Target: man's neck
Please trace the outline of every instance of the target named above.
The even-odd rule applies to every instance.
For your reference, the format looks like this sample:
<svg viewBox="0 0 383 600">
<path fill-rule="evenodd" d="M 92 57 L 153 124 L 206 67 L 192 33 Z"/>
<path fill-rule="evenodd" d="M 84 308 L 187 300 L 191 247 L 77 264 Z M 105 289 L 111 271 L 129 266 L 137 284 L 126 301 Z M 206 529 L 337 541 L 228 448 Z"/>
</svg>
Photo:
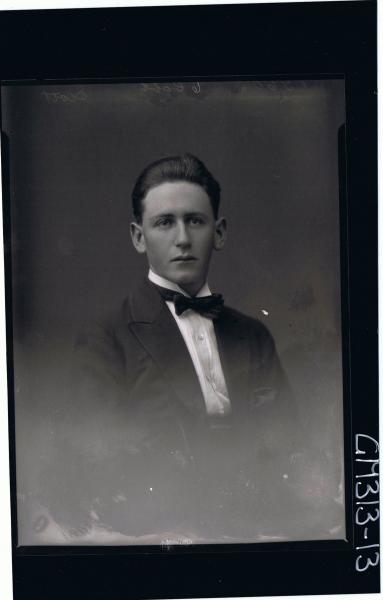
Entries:
<svg viewBox="0 0 383 600">
<path fill-rule="evenodd" d="M 149 269 L 148 277 L 151 282 L 161 287 L 167 288 L 187 296 L 190 297 L 190 294 L 183 289 L 175 283 L 170 281 L 163 277 L 158 275 L 151 269 Z M 206 281 L 195 296 L 199 297 L 211 295 L 211 292 Z"/>
</svg>

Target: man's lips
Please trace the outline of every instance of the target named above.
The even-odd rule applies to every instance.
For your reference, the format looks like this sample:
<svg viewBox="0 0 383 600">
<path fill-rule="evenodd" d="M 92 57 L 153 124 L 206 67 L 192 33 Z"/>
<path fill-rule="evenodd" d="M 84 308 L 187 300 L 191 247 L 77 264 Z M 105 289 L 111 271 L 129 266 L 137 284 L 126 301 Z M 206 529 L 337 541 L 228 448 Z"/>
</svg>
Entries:
<svg viewBox="0 0 383 600">
<path fill-rule="evenodd" d="M 186 262 L 198 260 L 195 257 L 191 256 L 177 256 L 170 261 L 173 262 Z"/>
</svg>

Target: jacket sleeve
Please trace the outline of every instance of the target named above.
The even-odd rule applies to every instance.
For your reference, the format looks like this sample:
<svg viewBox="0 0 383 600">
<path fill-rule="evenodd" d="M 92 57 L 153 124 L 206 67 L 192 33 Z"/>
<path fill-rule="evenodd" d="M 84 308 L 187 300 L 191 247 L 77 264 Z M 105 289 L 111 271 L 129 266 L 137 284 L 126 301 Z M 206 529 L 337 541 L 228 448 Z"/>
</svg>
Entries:
<svg viewBox="0 0 383 600">
<path fill-rule="evenodd" d="M 87 532 L 91 527 L 97 511 L 97 503 L 102 501 L 103 493 L 117 494 L 118 483 L 112 487 L 110 464 L 123 445 L 126 452 L 128 444 L 121 425 L 118 409 L 126 392 L 125 383 L 125 367 L 123 353 L 111 329 L 99 321 L 84 327 L 74 343 L 71 363 L 68 367 L 67 388 L 64 401 L 60 411 L 60 419 L 55 428 L 55 448 L 49 465 L 41 475 L 40 486 L 40 501 L 68 538 L 74 538 Z"/>
<path fill-rule="evenodd" d="M 258 493 L 259 520 L 263 522 L 264 534 L 283 535 L 288 539 L 312 539 L 332 537 L 337 528 L 341 531 L 344 520 L 344 510 L 339 499 L 339 483 L 334 476 L 334 470 L 327 457 L 325 450 L 321 452 L 314 448 L 301 419 L 300 411 L 289 382 L 278 355 L 273 338 L 266 328 L 262 327 L 258 334 L 253 340 L 255 353 L 259 358 L 254 366 L 252 377 L 252 387 L 250 401 L 251 423 L 249 427 L 254 460 L 252 474 Z"/>
</svg>

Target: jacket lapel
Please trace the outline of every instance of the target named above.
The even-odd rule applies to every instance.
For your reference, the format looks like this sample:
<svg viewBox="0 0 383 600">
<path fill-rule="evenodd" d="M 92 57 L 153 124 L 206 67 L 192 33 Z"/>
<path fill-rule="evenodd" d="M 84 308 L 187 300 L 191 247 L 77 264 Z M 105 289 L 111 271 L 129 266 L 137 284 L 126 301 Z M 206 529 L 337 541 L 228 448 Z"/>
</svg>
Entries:
<svg viewBox="0 0 383 600">
<path fill-rule="evenodd" d="M 221 362 L 234 415 L 239 413 L 245 405 L 247 397 L 249 381 L 250 355 L 249 336 L 241 321 L 233 310 L 224 307 L 219 317 L 214 323 L 214 325 Z"/>
<path fill-rule="evenodd" d="M 180 400 L 192 413 L 204 415 L 205 406 L 198 378 L 184 340 L 167 306 L 154 286 L 149 281 L 145 281 L 138 290 L 131 294 L 129 301 L 130 308 L 129 325 L 131 330 L 157 365 L 165 378 Z"/>
</svg>

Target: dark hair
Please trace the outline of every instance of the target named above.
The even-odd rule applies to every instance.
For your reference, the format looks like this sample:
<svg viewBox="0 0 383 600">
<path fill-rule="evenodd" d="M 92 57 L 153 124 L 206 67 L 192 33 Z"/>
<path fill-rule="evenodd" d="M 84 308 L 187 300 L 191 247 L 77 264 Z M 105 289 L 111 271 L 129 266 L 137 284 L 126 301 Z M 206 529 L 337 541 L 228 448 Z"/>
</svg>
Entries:
<svg viewBox="0 0 383 600">
<path fill-rule="evenodd" d="M 218 213 L 220 198 L 220 186 L 201 160 L 191 154 L 188 153 L 183 155 L 167 157 L 163 158 L 148 165 L 139 176 L 136 182 L 132 192 L 133 213 L 137 222 L 141 222 L 143 211 L 143 200 L 151 188 L 166 182 L 185 181 L 197 184 L 205 190 L 209 197 L 215 218 L 218 218 Z"/>
</svg>

